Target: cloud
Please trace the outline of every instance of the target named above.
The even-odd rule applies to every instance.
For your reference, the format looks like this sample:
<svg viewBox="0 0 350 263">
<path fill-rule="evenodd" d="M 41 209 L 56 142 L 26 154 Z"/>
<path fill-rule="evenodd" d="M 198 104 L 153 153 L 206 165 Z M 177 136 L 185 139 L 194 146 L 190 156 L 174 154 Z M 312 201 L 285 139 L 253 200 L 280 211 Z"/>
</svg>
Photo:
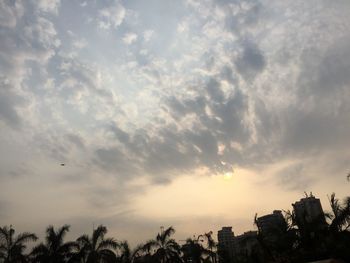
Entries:
<svg viewBox="0 0 350 263">
<path fill-rule="evenodd" d="M 199 94 L 186 98 L 171 96 L 163 101 L 163 106 L 169 125 L 163 125 L 155 130 L 153 135 L 146 130 L 141 130 L 131 133 L 115 126 L 109 126 L 108 131 L 113 133 L 119 143 L 114 148 L 106 147 L 99 149 L 96 153 L 98 164 L 105 169 L 114 171 L 122 176 L 129 171 L 123 166 L 129 166 L 133 174 L 144 173 L 151 175 L 153 182 L 158 183 L 170 182 L 171 178 L 177 174 L 188 173 L 200 167 L 205 167 L 215 174 L 220 174 L 232 169 L 232 164 L 236 162 L 235 158 L 239 155 L 236 146 L 232 147 L 232 142 L 239 142 L 245 146 L 250 140 L 251 132 L 247 126 L 246 119 L 248 112 L 248 103 L 245 96 L 239 89 L 233 90 L 226 94 L 221 90 L 221 84 L 212 77 L 204 86 L 206 97 Z M 220 144 L 226 146 L 224 151 L 218 149 Z"/>
<path fill-rule="evenodd" d="M 134 33 L 127 33 L 127 35 L 126 33 L 122 39 L 125 44 L 129 45 L 135 42 L 136 41 L 137 41 L 138 36 Z"/>
<path fill-rule="evenodd" d="M 38 0 L 40 1 L 35 1 L 35 3 L 40 11 L 57 14 L 60 4 L 60 0 Z"/>
<path fill-rule="evenodd" d="M 132 159 L 128 158 L 123 152 L 116 147 L 108 147 L 110 148 L 105 148 L 97 149 L 96 152 L 96 158 L 95 162 L 99 165 L 104 169 L 111 172 L 115 173 L 119 176 L 125 177 L 129 179 L 133 177 L 133 175 L 137 172 L 136 168 L 137 168 L 135 164 Z"/>
<path fill-rule="evenodd" d="M 0 25 L 3 27 L 7 27 L 12 28 L 16 26 L 17 22 L 17 21 L 23 14 L 23 6 L 21 2 L 22 1 L 18 1 L 11 3 L 11 1 L 2 1 L 0 4 Z"/>
<path fill-rule="evenodd" d="M 242 75 L 244 79 L 249 80 L 253 80 L 256 76 L 259 73 L 265 68 L 266 64 L 266 60 L 264 56 L 261 51 L 256 45 L 256 44 L 248 42 L 248 43 L 243 44 L 243 50 L 241 54 L 239 56 L 235 63 L 237 71 Z"/>
<path fill-rule="evenodd" d="M 73 45 L 74 48 L 79 49 L 85 48 L 88 44 L 86 40 L 84 39 L 78 39 L 74 40 L 72 45 Z"/>
<path fill-rule="evenodd" d="M 112 25 L 115 29 L 116 28 L 121 25 L 126 15 L 126 10 L 121 4 L 119 1 L 115 1 L 108 7 L 107 7 L 100 9 L 99 14 L 99 20 L 98 20 L 100 28 L 109 29 Z"/>
<path fill-rule="evenodd" d="M 147 109 L 158 117 L 151 119 L 148 125 L 128 122 L 128 113 L 121 109 L 129 109 L 123 98 L 137 94 L 118 90 L 118 84 L 108 82 L 109 72 L 88 59 L 83 59 L 76 54 L 65 53 L 53 23 L 44 17 L 37 17 L 35 23 L 23 29 L 26 39 L 31 45 L 26 52 L 14 52 L 23 56 L 12 60 L 8 55 L 4 69 L 15 76 L 28 60 L 34 59 L 43 65 L 55 57 L 48 74 L 53 74 L 54 87 L 47 95 L 55 96 L 55 100 L 46 97 L 47 103 L 67 109 L 78 109 L 77 116 L 85 118 L 89 115 L 89 121 L 99 123 L 96 128 L 102 130 L 101 141 L 89 146 L 96 166 L 109 172 L 119 172 L 125 179 L 127 173 L 139 174 L 141 170 L 153 176 L 155 181 L 163 181 L 177 173 L 189 172 L 198 167 L 205 167 L 215 173 L 227 168 L 222 163 L 254 166 L 258 159 L 268 162 L 275 158 L 274 154 L 284 152 L 287 159 L 289 154 L 306 153 L 308 149 L 319 149 L 320 142 L 337 143 L 325 130 L 336 125 L 340 127 L 337 138 L 349 129 L 345 124 L 339 126 L 338 121 L 345 120 L 348 108 L 344 102 L 348 95 L 346 91 L 347 79 L 347 46 L 329 46 L 322 56 L 320 50 L 313 51 L 295 46 L 287 51 L 301 55 L 301 71 L 291 75 L 295 82 L 289 92 L 297 99 L 296 103 L 288 105 L 275 104 L 278 98 L 286 100 L 281 84 L 274 69 L 278 63 L 279 74 L 291 74 L 289 68 L 296 61 L 291 59 L 281 66 L 279 58 L 285 53 L 283 40 L 271 48 L 265 41 L 275 34 L 274 30 L 265 31 L 258 22 L 266 17 L 266 3 L 255 1 L 245 1 L 238 3 L 221 1 L 201 5 L 197 3 L 199 16 L 187 14 L 182 21 L 191 21 L 194 26 L 189 26 L 182 40 L 189 44 L 190 50 L 179 50 L 183 53 L 175 63 L 166 63 L 172 56 L 164 57 L 150 46 L 142 59 L 137 49 L 131 50 L 127 58 L 134 59 L 138 62 L 123 80 L 121 86 L 128 82 L 129 87 L 143 86 L 148 88 L 138 94 L 147 94 L 150 101 L 161 104 L 158 110 L 149 105 L 137 104 L 138 115 L 149 114 L 140 107 Z M 123 40 L 128 45 L 135 43 L 135 47 L 144 43 L 137 43 L 138 34 L 143 34 L 145 42 L 157 37 L 147 24 L 141 31 L 131 28 L 135 24 L 128 24 L 128 30 L 122 28 L 126 9 L 116 0 L 111 6 L 99 8 L 97 19 L 107 27 L 120 27 L 124 35 Z M 8 88 L 6 94 L 8 103 L 3 104 L 2 117 L 5 122 L 13 126 L 21 122 L 18 110 L 22 103 L 15 91 Z M 199 35 L 195 32 L 198 28 L 227 25 L 228 18 L 236 22 L 229 27 L 224 27 L 212 34 Z M 88 147 L 78 137 L 66 136 L 67 140 L 80 148 Z M 101 126 L 111 122 L 119 123 L 110 129 L 114 137 L 108 137 Z M 173 87 L 165 92 L 157 86 L 163 86 L 174 79 L 178 82 Z M 55 114 L 59 114 L 66 125 L 72 121 L 56 108 Z M 88 38 L 84 42 L 74 41 L 75 48 L 87 47 Z M 11 44 L 4 46 L 3 54 L 11 52 Z M 285 30 L 289 25 L 280 22 L 278 30 Z M 63 149 L 60 154 L 57 147 L 59 159 L 68 153 Z M 212 3 L 216 12 L 206 12 Z M 329 86 L 338 87 L 335 92 L 329 93 Z M 59 7 L 57 1 L 49 5 Z M 328 111 L 320 113 L 320 106 Z M 198 63 L 193 62 L 195 57 L 200 58 Z M 14 34 L 7 42 L 14 41 Z M 62 49 L 58 56 L 55 49 Z M 332 118 L 333 114 L 337 114 L 337 118 Z M 22 78 L 27 74 L 22 72 Z M 292 45 L 291 38 L 288 45 Z"/>
<path fill-rule="evenodd" d="M 83 138 L 81 138 L 81 136 L 71 133 L 69 134 L 67 134 L 66 137 L 69 141 L 77 147 L 81 149 L 84 149 L 85 147 L 85 143 Z"/>
<path fill-rule="evenodd" d="M 144 30 L 143 37 L 145 41 L 145 42 L 149 42 L 154 35 L 154 30 L 146 30 L 145 32 Z"/>
<path fill-rule="evenodd" d="M 22 21 L 27 19 L 28 15 L 26 12 L 29 7 L 22 5 L 21 1 L 13 3 L 1 2 L 2 8 L 7 11 L 1 13 L 1 15 L 8 15 L 9 10 L 14 13 L 11 19 L 16 19 L 10 24 L 2 24 L 1 37 L 0 59 L 1 99 L 2 100 L 0 114 L 3 121 L 14 128 L 19 128 L 22 122 L 22 115 L 28 111 L 33 99 L 29 91 L 25 82 L 31 75 L 33 70 L 28 64 L 40 64 L 43 68 L 49 60 L 55 53 L 55 49 L 60 45 L 54 25 L 46 19 L 41 17 L 34 17 L 26 23 L 22 25 Z"/>
<path fill-rule="evenodd" d="M 17 108 L 22 105 L 23 105 L 24 101 L 25 101 L 23 97 L 15 93 L 12 89 L 10 84 L 8 80 L 4 79 L 0 79 L 0 120 L 2 120 L 7 124 L 14 128 L 19 128 L 21 123 L 21 118 L 18 113 Z"/>
<path fill-rule="evenodd" d="M 61 73 L 56 76 L 56 80 L 55 80 L 57 88 L 53 91 L 59 99 L 59 103 L 70 107 L 79 111 L 80 115 L 89 112 L 94 115 L 94 119 L 101 115 L 101 119 L 105 116 L 113 114 L 115 108 L 115 96 L 111 89 L 104 86 L 104 80 L 106 77 L 104 70 L 99 68 L 94 63 L 88 63 L 85 61 L 81 61 L 77 58 L 62 53 L 61 55 L 56 57 L 58 63 L 55 71 Z"/>
<path fill-rule="evenodd" d="M 308 175 L 304 165 L 301 163 L 293 163 L 295 164 L 288 165 L 288 166 L 281 169 L 275 174 L 275 179 L 281 187 L 282 187 L 288 190 L 293 190 L 306 191 L 310 186 L 314 180 Z"/>
</svg>

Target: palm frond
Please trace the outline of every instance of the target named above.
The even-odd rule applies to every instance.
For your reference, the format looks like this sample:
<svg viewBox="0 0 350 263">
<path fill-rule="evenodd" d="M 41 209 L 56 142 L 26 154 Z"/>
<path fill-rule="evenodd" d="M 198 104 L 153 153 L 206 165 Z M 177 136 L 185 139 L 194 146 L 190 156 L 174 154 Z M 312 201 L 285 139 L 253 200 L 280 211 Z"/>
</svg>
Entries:
<svg viewBox="0 0 350 263">
<path fill-rule="evenodd" d="M 6 226 L 2 227 L 0 227 L 0 236 L 1 240 L 2 238 L 7 240 L 8 239 L 9 231 L 8 227 Z"/>
<path fill-rule="evenodd" d="M 112 263 L 116 262 L 116 254 L 112 251 L 108 249 L 104 249 L 100 251 L 100 255 L 101 255 L 102 262 L 108 263 Z"/>
<path fill-rule="evenodd" d="M 148 241 L 143 245 L 142 250 L 147 253 L 150 253 L 154 251 L 150 251 L 153 249 L 154 249 L 154 248 L 159 246 L 157 241 L 155 240 L 150 240 Z"/>
<path fill-rule="evenodd" d="M 124 254 L 128 256 L 126 257 L 130 257 L 132 253 L 131 254 L 131 250 L 128 242 L 126 240 L 121 242 L 118 245 L 121 250 L 122 254 Z"/>
<path fill-rule="evenodd" d="M 67 242 L 63 244 L 58 248 L 57 252 L 60 254 L 64 254 L 72 252 L 74 249 L 79 248 L 78 244 L 76 242 L 72 241 L 71 242 Z"/>
<path fill-rule="evenodd" d="M 70 226 L 66 224 L 67 225 L 64 225 L 59 229 L 57 233 L 57 237 L 62 240 L 63 240 L 65 236 L 67 233 L 68 231 L 69 233 Z"/>
<path fill-rule="evenodd" d="M 100 225 L 93 231 L 92 240 L 92 244 L 94 248 L 96 248 L 99 241 L 102 240 L 103 240 L 104 237 L 107 232 L 107 228 L 105 226 L 101 225 Z"/>
<path fill-rule="evenodd" d="M 103 240 L 99 243 L 99 244 L 97 248 L 97 250 L 108 249 L 116 249 L 118 247 L 118 243 L 115 239 L 111 238 L 107 238 Z"/>
<path fill-rule="evenodd" d="M 40 243 L 40 244 L 34 247 L 31 252 L 30 255 L 35 256 L 46 254 L 50 253 L 49 252 L 48 248 L 42 243 Z"/>
<path fill-rule="evenodd" d="M 163 233 L 164 238 L 168 238 L 175 233 L 175 229 L 171 226 L 170 227 L 166 229 Z"/>
<path fill-rule="evenodd" d="M 85 234 L 83 235 L 79 237 L 78 237 L 76 241 L 81 244 L 84 245 L 92 244 L 91 243 L 91 241 L 88 235 Z"/>
<path fill-rule="evenodd" d="M 143 254 L 144 250 L 143 251 L 144 245 L 145 244 L 140 244 L 136 246 L 133 251 L 131 257 L 134 258 L 142 255 L 140 254 Z"/>
<path fill-rule="evenodd" d="M 14 244 L 19 244 L 24 243 L 30 241 L 35 241 L 39 238 L 33 233 L 26 232 L 19 234 L 15 240 Z"/>
<path fill-rule="evenodd" d="M 335 197 L 335 193 L 332 193 L 330 199 L 330 204 L 332 211 L 335 216 L 336 218 L 338 214 L 340 209 L 339 200 Z"/>
</svg>

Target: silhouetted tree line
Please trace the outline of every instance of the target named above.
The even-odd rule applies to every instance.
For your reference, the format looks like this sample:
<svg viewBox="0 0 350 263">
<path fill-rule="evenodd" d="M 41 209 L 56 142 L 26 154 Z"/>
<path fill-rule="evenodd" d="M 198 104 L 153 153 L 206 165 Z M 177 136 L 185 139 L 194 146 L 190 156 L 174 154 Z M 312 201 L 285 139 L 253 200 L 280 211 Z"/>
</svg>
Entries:
<svg viewBox="0 0 350 263">
<path fill-rule="evenodd" d="M 246 263 L 273 262 L 284 263 L 305 262 L 329 258 L 335 258 L 350 262 L 350 197 L 345 198 L 344 202 L 340 202 L 333 193 L 330 198 L 331 212 L 325 214 L 326 219 L 322 218 L 300 222 L 293 212 L 285 211 L 285 223 L 278 227 L 269 235 L 258 233 L 249 252 L 243 250 L 236 252 L 234 258 L 230 258 L 227 252 L 214 241 L 211 231 L 197 237 L 188 238 L 184 245 L 179 245 L 172 237 L 175 231 L 171 226 L 157 234 L 155 238 L 137 246 L 135 249 L 131 249 L 127 241 L 119 241 L 110 237 L 106 237 L 107 228 L 101 225 L 94 229 L 91 235 L 84 234 L 74 241 L 65 241 L 65 237 L 71 226 L 65 225 L 57 229 L 52 226 L 47 227 L 45 241 L 33 247 L 31 251 L 27 251 L 27 243 L 37 241 L 37 236 L 33 233 L 26 232 L 15 235 L 15 229 L 11 226 L 0 227 L 0 263 L 136 263 L 203 263 L 207 262 L 216 263 Z"/>
<path fill-rule="evenodd" d="M 25 263 L 29 262 L 36 263 L 136 263 L 201 262 L 216 262 L 211 259 L 215 257 L 215 248 L 216 244 L 212 237 L 212 232 L 201 235 L 196 239 L 187 239 L 185 245 L 181 246 L 171 237 L 175 232 L 174 228 L 170 227 L 157 234 L 156 238 L 139 245 L 135 249 L 131 249 L 127 241 L 118 241 L 114 238 L 106 237 L 107 229 L 105 226 L 101 225 L 94 229 L 91 236 L 85 234 L 81 236 L 74 241 L 65 241 L 65 237 L 70 228 L 69 224 L 56 229 L 50 225 L 46 230 L 45 241 L 33 247 L 29 253 L 26 253 L 27 243 L 31 241 L 37 241 L 38 237 L 33 233 L 26 232 L 15 235 L 15 228 L 5 226 L 0 228 L 0 262 L 5 263 Z"/>
</svg>

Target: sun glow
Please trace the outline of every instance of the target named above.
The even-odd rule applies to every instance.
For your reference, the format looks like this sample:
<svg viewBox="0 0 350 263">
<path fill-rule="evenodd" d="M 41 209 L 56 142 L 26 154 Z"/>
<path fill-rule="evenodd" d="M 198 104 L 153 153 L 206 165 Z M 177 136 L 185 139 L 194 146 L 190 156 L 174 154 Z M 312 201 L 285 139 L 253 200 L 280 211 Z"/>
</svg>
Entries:
<svg viewBox="0 0 350 263">
<path fill-rule="evenodd" d="M 233 176 L 233 172 L 226 172 L 225 174 L 224 172 L 223 178 L 226 180 L 231 180 Z"/>
</svg>

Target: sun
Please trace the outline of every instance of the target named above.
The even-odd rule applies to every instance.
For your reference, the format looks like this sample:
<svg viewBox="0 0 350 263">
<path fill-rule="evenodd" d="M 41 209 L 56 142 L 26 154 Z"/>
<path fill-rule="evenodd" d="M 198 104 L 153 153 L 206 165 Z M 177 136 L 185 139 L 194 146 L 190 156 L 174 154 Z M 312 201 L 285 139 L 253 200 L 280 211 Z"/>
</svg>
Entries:
<svg viewBox="0 0 350 263">
<path fill-rule="evenodd" d="M 225 181 L 226 180 L 231 180 L 233 176 L 233 172 L 228 172 L 224 173 L 223 177 Z"/>
</svg>

